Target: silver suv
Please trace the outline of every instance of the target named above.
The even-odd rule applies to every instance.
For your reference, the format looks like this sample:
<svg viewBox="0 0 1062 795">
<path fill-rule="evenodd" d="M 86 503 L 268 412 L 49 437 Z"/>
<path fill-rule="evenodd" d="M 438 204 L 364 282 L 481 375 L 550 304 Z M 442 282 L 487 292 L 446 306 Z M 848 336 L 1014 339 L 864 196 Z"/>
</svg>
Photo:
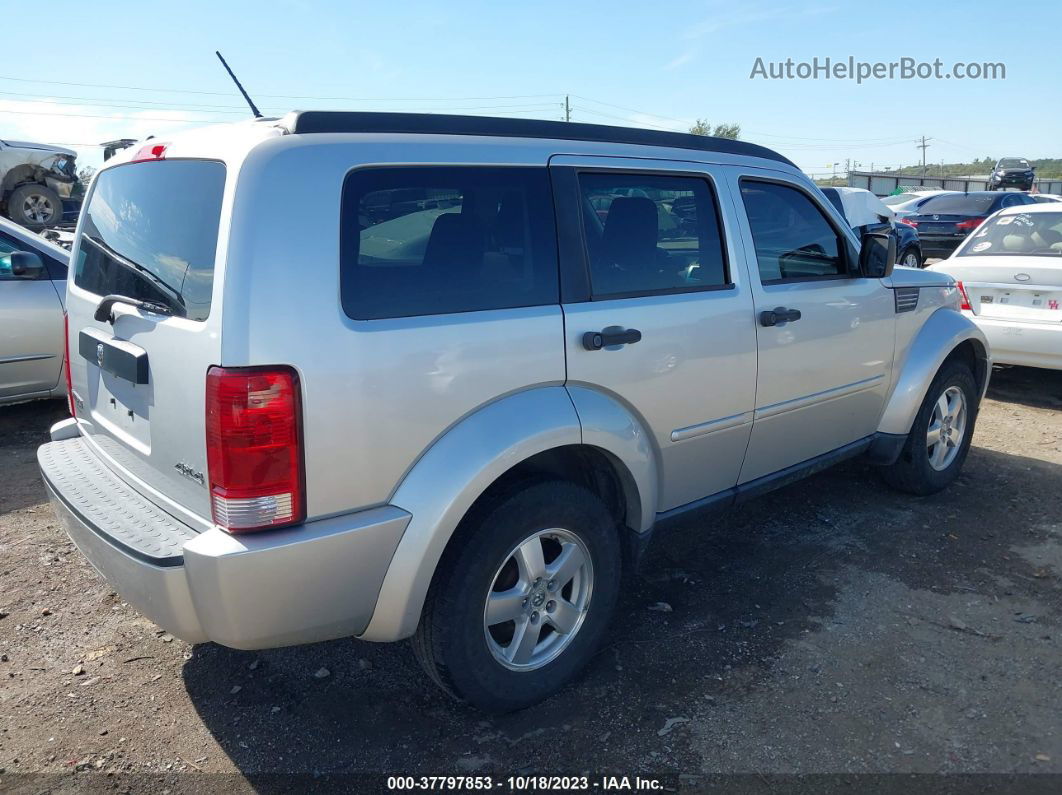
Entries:
<svg viewBox="0 0 1062 795">
<path fill-rule="evenodd" d="M 886 233 L 858 238 L 816 187 L 785 157 L 748 143 L 653 131 L 537 121 L 394 114 L 304 112 L 151 142 L 113 159 L 97 174 L 78 225 L 67 304 L 72 418 L 54 427 L 38 458 L 56 510 L 80 550 L 133 606 L 183 640 L 257 649 L 352 636 L 379 642 L 410 638 L 429 675 L 449 693 L 487 710 L 511 710 L 539 701 L 576 675 L 605 637 L 624 571 L 636 566 L 655 526 L 691 511 L 727 507 L 853 456 L 868 455 L 889 483 L 915 495 L 938 491 L 958 476 L 991 367 L 984 336 L 960 311 L 956 283 L 944 274 L 894 267 L 895 243 Z"/>
</svg>

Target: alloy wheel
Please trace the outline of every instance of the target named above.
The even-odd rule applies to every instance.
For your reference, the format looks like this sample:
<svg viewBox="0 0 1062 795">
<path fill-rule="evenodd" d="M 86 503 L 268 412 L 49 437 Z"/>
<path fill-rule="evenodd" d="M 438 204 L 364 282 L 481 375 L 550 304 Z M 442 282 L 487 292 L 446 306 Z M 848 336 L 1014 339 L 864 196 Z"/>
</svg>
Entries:
<svg viewBox="0 0 1062 795">
<path fill-rule="evenodd" d="M 44 224 L 50 221 L 55 214 L 55 210 L 48 198 L 40 194 L 30 194 L 25 199 L 23 203 L 23 213 L 25 217 L 35 224 Z"/>
<path fill-rule="evenodd" d="M 484 605 L 483 624 L 486 642 L 495 660 L 510 670 L 527 671 L 540 668 L 555 659 L 569 646 L 583 626 L 593 589 L 594 573 L 589 551 L 578 535 L 560 528 L 550 528 L 535 533 L 514 547 L 506 556 L 493 577 Z"/>
<path fill-rule="evenodd" d="M 947 388 L 935 403 L 927 431 L 926 441 L 929 463 L 935 470 L 940 471 L 948 468 L 958 455 L 966 432 L 967 420 L 967 411 L 965 393 L 956 385 Z"/>
</svg>

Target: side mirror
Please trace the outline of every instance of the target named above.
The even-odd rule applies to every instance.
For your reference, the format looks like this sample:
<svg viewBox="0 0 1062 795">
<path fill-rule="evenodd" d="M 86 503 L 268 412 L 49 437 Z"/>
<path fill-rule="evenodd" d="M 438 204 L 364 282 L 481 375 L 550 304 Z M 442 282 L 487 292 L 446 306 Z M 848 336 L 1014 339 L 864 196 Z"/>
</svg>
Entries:
<svg viewBox="0 0 1062 795">
<path fill-rule="evenodd" d="M 859 270 L 861 275 L 867 278 L 885 278 L 892 274 L 896 259 L 896 239 L 893 232 L 867 232 L 862 237 L 859 255 Z"/>
<path fill-rule="evenodd" d="M 17 278 L 31 280 L 40 278 L 45 269 L 42 261 L 39 255 L 33 252 L 23 251 L 13 251 L 8 256 L 11 274 Z"/>
</svg>

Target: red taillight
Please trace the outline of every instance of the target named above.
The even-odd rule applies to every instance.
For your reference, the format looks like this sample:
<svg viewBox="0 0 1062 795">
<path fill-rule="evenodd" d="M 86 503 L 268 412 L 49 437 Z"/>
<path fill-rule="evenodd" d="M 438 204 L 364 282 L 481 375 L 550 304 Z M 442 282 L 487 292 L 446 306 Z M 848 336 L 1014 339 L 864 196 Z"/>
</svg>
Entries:
<svg viewBox="0 0 1062 795">
<path fill-rule="evenodd" d="M 963 281 L 957 281 L 957 285 L 961 298 L 961 302 L 960 309 L 963 310 L 972 311 L 972 307 L 967 293 L 962 282 Z"/>
<path fill-rule="evenodd" d="M 908 225 L 912 227 L 918 227 L 918 222 L 906 218 L 899 219 L 901 223 Z"/>
<path fill-rule="evenodd" d="M 300 380 L 290 367 L 234 368 L 211 367 L 207 373 L 206 394 L 206 431 L 207 457 L 213 519 L 220 526 L 232 532 L 242 532 L 298 523 L 305 515 L 301 434 Z"/>
<path fill-rule="evenodd" d="M 139 162 L 153 160 L 160 160 L 165 159 L 165 155 L 168 144 L 149 144 L 140 148 L 130 162 Z"/>
<path fill-rule="evenodd" d="M 68 404 L 68 408 L 72 417 L 76 417 L 75 406 L 72 387 L 71 365 L 70 362 L 69 330 L 68 315 L 64 311 L 64 370 L 67 392 Z"/>
<path fill-rule="evenodd" d="M 983 220 L 979 218 L 977 219 L 972 219 L 956 223 L 956 230 L 962 230 L 969 231 L 977 228 Z"/>
</svg>

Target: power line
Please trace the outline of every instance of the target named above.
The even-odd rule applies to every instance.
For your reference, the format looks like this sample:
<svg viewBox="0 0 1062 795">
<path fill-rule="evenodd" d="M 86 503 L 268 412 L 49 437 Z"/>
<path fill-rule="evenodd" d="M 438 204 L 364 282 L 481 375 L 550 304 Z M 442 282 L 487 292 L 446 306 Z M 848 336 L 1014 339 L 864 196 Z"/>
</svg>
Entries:
<svg viewBox="0 0 1062 795">
<path fill-rule="evenodd" d="M 74 118 L 93 118 L 108 119 L 125 122 L 153 121 L 168 122 L 175 124 L 204 125 L 212 125 L 234 123 L 227 120 L 189 119 L 183 119 L 159 117 L 124 115 L 113 115 L 70 113 L 58 113 L 42 111 L 22 111 L 5 109 L 2 113 L 23 115 L 42 116 L 50 116 Z M 496 110 L 495 115 L 516 115 L 522 113 L 538 113 L 542 111 L 516 110 Z"/>
<path fill-rule="evenodd" d="M 516 99 L 547 98 L 559 98 L 560 94 L 541 94 L 465 97 L 334 97 L 300 95 L 271 94 L 262 93 L 257 96 L 279 99 L 290 99 L 332 101 L 375 102 L 421 102 L 488 101 Z M 0 80 L 70 86 L 175 93 L 231 97 L 233 92 L 217 92 L 197 90 L 78 82 L 31 79 L 0 75 Z"/>
<path fill-rule="evenodd" d="M 173 107 L 172 103 L 166 102 L 125 98 L 89 97 L 81 97 L 65 95 L 47 95 L 19 92 L 4 91 L 0 90 L 0 95 L 30 98 L 26 100 L 10 100 L 16 101 L 49 100 L 58 99 L 77 100 L 81 102 L 131 102 L 143 105 L 159 105 Z M 187 105 L 183 107 L 208 108 L 243 109 L 241 105 L 223 105 L 203 103 L 195 103 L 191 105 Z"/>
<path fill-rule="evenodd" d="M 97 102 L 84 100 L 74 97 L 67 97 L 62 101 L 46 97 L 35 99 L 6 100 L 11 102 L 49 104 L 64 106 L 117 108 L 139 110 L 160 110 L 167 109 L 199 113 L 229 114 L 246 115 L 246 108 L 229 110 L 203 109 L 197 106 L 173 105 L 166 103 L 155 103 L 158 107 L 147 107 L 110 102 Z M 435 111 L 500 110 L 510 110 L 514 109 L 530 111 L 553 110 L 557 105 L 553 103 L 519 104 L 434 108 Z M 266 108 L 271 111 L 286 112 L 291 108 Z M 0 90 L 0 94 L 9 94 Z M 0 97 L 0 102 L 5 101 Z M 230 106 L 236 108 L 240 106 Z"/>
<path fill-rule="evenodd" d="M 18 111 L 5 109 L 3 113 L 8 114 L 86 118 L 98 118 L 129 122 L 142 121 L 163 121 L 172 123 L 193 124 L 222 124 L 230 122 L 216 120 L 192 119 L 179 119 L 160 117 L 130 116 L 123 116 L 92 114 L 64 113 L 55 113 L 40 111 Z"/>
</svg>

